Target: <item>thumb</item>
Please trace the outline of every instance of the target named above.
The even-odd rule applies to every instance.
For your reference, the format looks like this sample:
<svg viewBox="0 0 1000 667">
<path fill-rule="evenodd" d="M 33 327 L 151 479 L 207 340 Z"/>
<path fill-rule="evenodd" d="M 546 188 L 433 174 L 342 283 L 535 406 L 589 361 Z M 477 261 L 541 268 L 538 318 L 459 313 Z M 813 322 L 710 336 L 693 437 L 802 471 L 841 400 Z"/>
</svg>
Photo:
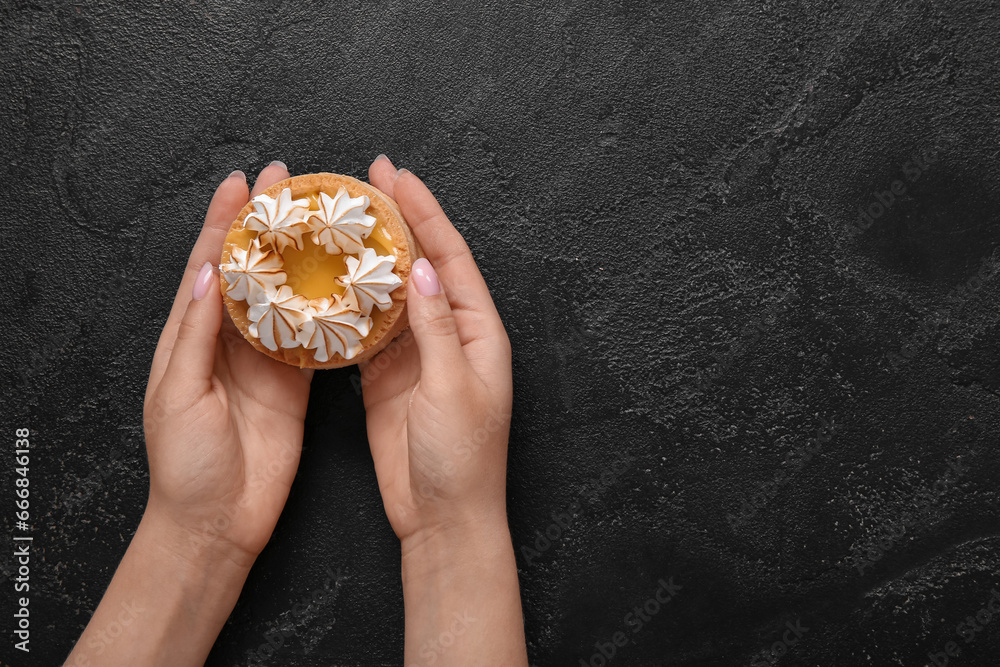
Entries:
<svg viewBox="0 0 1000 667">
<path fill-rule="evenodd" d="M 195 280 L 192 295 L 179 326 L 163 380 L 168 382 L 184 393 L 193 396 L 202 394 L 210 389 L 216 353 L 216 343 L 222 321 L 222 302 L 217 279 L 211 263 L 205 263 Z"/>
<path fill-rule="evenodd" d="M 418 348 L 423 371 L 453 373 L 468 365 L 459 336 L 457 323 L 447 298 L 443 292 L 435 270 L 427 259 L 421 258 L 413 263 L 410 274 L 407 302 L 409 324 Z"/>
</svg>

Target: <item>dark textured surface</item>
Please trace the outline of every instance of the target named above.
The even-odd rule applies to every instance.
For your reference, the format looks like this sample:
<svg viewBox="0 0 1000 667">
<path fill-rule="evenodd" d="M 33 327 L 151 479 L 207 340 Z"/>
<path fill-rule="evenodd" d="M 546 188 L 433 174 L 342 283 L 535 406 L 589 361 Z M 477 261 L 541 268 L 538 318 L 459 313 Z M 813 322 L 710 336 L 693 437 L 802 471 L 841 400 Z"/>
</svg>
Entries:
<svg viewBox="0 0 1000 667">
<path fill-rule="evenodd" d="M 962 651 L 950 664 L 993 665 L 1000 647 L 1000 617 L 966 643 L 957 626 L 985 606 L 1000 578 L 997 482 L 1000 286 L 988 264 L 1000 240 L 998 142 L 1000 8 L 988 1 L 804 2 L 495 3 L 464 8 L 405 3 L 225 2 L 203 3 L 3 3 L 0 60 L 3 214 L 3 452 L 16 426 L 30 426 L 37 451 L 31 473 L 36 502 L 32 660 L 15 655 L 10 642 L 11 583 L 3 582 L 0 658 L 11 664 L 54 664 L 66 655 L 96 605 L 140 517 L 148 486 L 140 414 L 148 363 L 214 185 L 235 167 L 254 173 L 273 158 L 286 161 L 294 174 L 328 170 L 361 176 L 379 151 L 426 179 L 473 248 L 507 325 L 515 352 L 516 402 L 510 454 L 509 495 L 531 659 L 537 665 L 580 665 L 621 630 L 630 638 L 611 665 L 740 665 L 762 660 L 790 624 L 806 627 L 779 665 L 922 665 L 953 640 Z M 382 511 L 350 370 L 318 374 L 313 385 L 303 463 L 285 513 L 208 662 L 212 665 L 400 665 L 402 618 L 398 547 Z M 683 588 L 663 609 L 640 625 L 625 615 L 671 577 Z M 3 535 L 13 532 L 11 455 L 1 466 Z M 860 209 L 888 199 L 896 180 L 899 193 L 865 230 L 850 232 Z M 324 589 L 329 594 L 305 616 L 291 613 L 295 603 Z M 289 635 L 272 658 L 262 648 L 277 629 Z M 567 528 L 551 516 L 573 512 Z"/>
</svg>

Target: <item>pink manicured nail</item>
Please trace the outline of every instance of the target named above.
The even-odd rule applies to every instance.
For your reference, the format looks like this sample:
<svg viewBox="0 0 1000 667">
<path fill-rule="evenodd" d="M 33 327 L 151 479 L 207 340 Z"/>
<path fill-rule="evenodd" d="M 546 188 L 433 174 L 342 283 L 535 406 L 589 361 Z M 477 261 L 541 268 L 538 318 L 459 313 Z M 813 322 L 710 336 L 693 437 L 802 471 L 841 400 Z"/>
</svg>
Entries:
<svg viewBox="0 0 1000 667">
<path fill-rule="evenodd" d="M 424 258 L 420 258 L 412 264 L 411 277 L 419 294 L 423 296 L 432 296 L 440 293 L 440 284 L 436 272 L 428 260 Z"/>
<path fill-rule="evenodd" d="M 234 170 L 227 178 L 238 178 L 245 181 L 246 177 L 245 173 L 241 170 Z"/>
<path fill-rule="evenodd" d="M 200 300 L 207 294 L 210 287 L 214 281 L 214 277 L 213 266 L 210 262 L 206 262 L 201 269 L 194 283 L 192 298 L 195 300 Z"/>
<path fill-rule="evenodd" d="M 287 167 L 285 163 L 281 161 L 277 160 L 273 160 L 268 166 L 279 166 L 287 171 Z"/>
</svg>

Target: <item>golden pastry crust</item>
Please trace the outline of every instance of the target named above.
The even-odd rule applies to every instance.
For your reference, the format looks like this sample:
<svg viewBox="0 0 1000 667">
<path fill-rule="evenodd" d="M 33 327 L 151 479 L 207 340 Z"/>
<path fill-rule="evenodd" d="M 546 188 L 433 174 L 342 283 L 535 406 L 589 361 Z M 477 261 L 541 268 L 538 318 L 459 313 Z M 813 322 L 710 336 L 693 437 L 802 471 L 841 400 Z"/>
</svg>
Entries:
<svg viewBox="0 0 1000 667">
<path fill-rule="evenodd" d="M 396 261 L 393 271 L 403 283 L 391 292 L 392 305 L 385 311 L 373 310 L 372 315 L 372 330 L 362 341 L 363 351 L 348 360 L 335 352 L 326 362 L 316 361 L 313 350 L 302 347 L 269 349 L 249 333 L 248 303 L 228 297 L 229 282 L 220 274 L 220 288 L 228 311 L 233 321 L 246 340 L 259 351 L 287 364 L 304 368 L 327 369 L 349 366 L 370 359 L 383 349 L 408 326 L 405 308 L 408 279 L 413 262 L 423 256 L 418 244 L 395 202 L 375 187 L 349 176 L 327 173 L 317 173 L 292 177 L 274 184 L 261 193 L 276 199 L 283 189 L 291 188 L 292 200 L 324 192 L 333 198 L 342 186 L 351 197 L 368 196 L 370 201 L 366 214 L 376 217 L 376 227 L 381 226 L 390 236 Z M 254 210 L 253 204 L 248 202 L 231 226 L 225 239 L 220 264 L 229 263 L 232 248 L 245 244 L 244 218 Z M 325 253 L 321 246 L 315 246 L 308 240 L 306 246 Z"/>
</svg>

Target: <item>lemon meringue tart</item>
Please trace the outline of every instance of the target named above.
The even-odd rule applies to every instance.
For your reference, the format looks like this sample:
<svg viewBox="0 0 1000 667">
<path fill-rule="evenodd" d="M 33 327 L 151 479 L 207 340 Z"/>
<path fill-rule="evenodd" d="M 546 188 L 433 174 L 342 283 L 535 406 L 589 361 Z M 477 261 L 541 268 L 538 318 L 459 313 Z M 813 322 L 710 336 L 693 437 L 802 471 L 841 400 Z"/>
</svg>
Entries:
<svg viewBox="0 0 1000 667">
<path fill-rule="evenodd" d="M 376 188 L 348 176 L 326 173 L 296 176 L 274 184 L 248 202 L 230 228 L 225 239 L 219 268 L 221 291 L 230 316 L 247 341 L 259 351 L 285 363 L 306 368 L 322 369 L 349 366 L 373 357 L 407 327 L 405 286 L 413 263 L 422 254 L 396 203 Z"/>
</svg>

